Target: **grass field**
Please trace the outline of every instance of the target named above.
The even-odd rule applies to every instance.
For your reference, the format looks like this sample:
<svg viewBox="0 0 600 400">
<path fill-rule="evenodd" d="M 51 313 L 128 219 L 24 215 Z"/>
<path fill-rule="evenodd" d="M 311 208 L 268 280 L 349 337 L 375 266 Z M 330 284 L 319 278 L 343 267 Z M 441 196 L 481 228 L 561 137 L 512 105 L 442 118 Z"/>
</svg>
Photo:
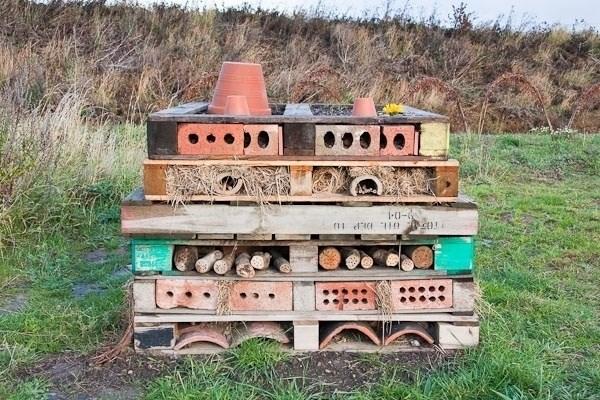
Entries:
<svg viewBox="0 0 600 400">
<path fill-rule="evenodd" d="M 17 399 L 72 398 L 76 392 L 95 398 L 199 399 L 299 399 L 322 398 L 383 399 L 600 399 L 600 182 L 600 136 L 532 134 L 514 135 L 454 136 L 451 145 L 453 156 L 461 161 L 462 189 L 480 203 L 481 230 L 478 238 L 477 275 L 481 288 L 482 346 L 456 355 L 413 358 L 375 356 L 290 356 L 267 342 L 250 342 L 222 357 L 181 359 L 177 361 L 132 356 L 105 367 L 89 366 L 88 356 L 120 335 L 124 296 L 122 286 L 130 276 L 121 268 L 129 262 L 126 241 L 119 236 L 119 199 L 139 182 L 139 162 L 144 152 L 143 128 L 127 126 L 101 132 L 113 142 L 115 153 L 108 167 L 86 179 L 68 175 L 51 177 L 39 168 L 42 176 L 3 208 L 0 274 L 0 398 Z M 319 363 L 333 367 L 318 380 L 314 375 Z M 71 168 L 73 175 L 87 163 L 85 158 Z"/>
</svg>

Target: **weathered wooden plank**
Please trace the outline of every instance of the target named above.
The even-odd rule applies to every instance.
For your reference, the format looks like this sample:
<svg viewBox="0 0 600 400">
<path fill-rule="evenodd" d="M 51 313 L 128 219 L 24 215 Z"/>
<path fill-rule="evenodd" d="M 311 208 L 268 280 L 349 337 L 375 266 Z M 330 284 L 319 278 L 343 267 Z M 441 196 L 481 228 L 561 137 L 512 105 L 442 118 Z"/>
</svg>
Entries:
<svg viewBox="0 0 600 400">
<path fill-rule="evenodd" d="M 175 314 L 160 313 L 152 314 L 135 314 L 134 319 L 135 323 L 157 323 L 196 322 L 217 322 L 250 321 L 301 321 L 305 320 L 320 321 L 380 321 L 389 318 L 390 321 L 435 322 L 465 322 L 474 323 L 478 321 L 477 315 L 455 315 L 443 312 L 427 313 L 422 312 L 418 313 L 414 313 L 392 314 L 388 316 L 381 315 L 381 313 L 363 312 L 352 312 L 334 313 L 329 311 L 325 312 L 274 312 L 236 312 L 235 314 L 223 315 L 214 315 L 197 313 Z"/>
<path fill-rule="evenodd" d="M 126 235 L 149 234 L 158 235 L 176 233 L 206 234 L 211 233 L 290 234 L 393 234 L 417 236 L 422 235 L 476 235 L 478 228 L 478 213 L 476 209 L 411 205 L 385 205 L 369 207 L 340 207 L 332 205 L 275 205 L 270 207 L 248 206 L 240 207 L 216 204 L 191 204 L 184 207 L 173 207 L 167 204 L 137 205 L 122 205 L 121 222 L 122 233 Z"/>
<path fill-rule="evenodd" d="M 288 157 L 278 158 L 258 157 L 242 159 L 235 159 L 219 157 L 208 159 L 184 159 L 162 160 L 154 160 L 148 159 L 144 160 L 144 166 L 153 165 L 204 166 L 238 166 L 242 167 L 255 166 L 311 166 L 315 167 L 320 166 L 347 167 L 367 167 L 386 166 L 402 168 L 408 168 L 417 167 L 421 168 L 432 167 L 459 167 L 459 161 L 454 159 L 445 160 L 437 159 L 411 159 L 399 160 L 387 158 L 383 159 L 371 159 L 367 160 L 356 157 L 347 160 L 343 160 L 338 157 Z"/>
<path fill-rule="evenodd" d="M 461 348 L 477 346 L 479 343 L 479 325 L 467 326 L 453 324 L 442 322 L 437 323 L 437 341 L 440 347 L 445 349 L 450 348 Z"/>
<path fill-rule="evenodd" d="M 328 271 L 320 269 L 316 272 L 294 272 L 287 274 L 283 274 L 273 269 L 261 271 L 256 271 L 256 276 L 250 280 L 273 281 L 338 281 L 393 280 L 420 279 L 446 277 L 448 275 L 445 271 L 425 270 L 419 270 L 415 269 L 408 272 L 403 271 L 397 268 L 392 268 L 379 266 L 375 266 L 370 269 L 366 270 L 359 268 L 353 270 L 343 269 Z M 217 280 L 225 278 L 232 280 L 247 280 L 238 276 L 234 272 L 224 275 L 218 275 L 212 272 L 201 274 L 194 272 L 186 272 L 173 271 L 160 275 L 148 275 L 136 276 L 136 279 L 147 280 L 151 280 L 160 279 L 164 277 L 171 279 L 194 279 Z M 452 278 L 471 278 L 469 274 L 462 275 L 453 275 Z"/>
<path fill-rule="evenodd" d="M 289 168 L 290 172 L 290 195 L 295 196 L 312 196 L 312 188 L 313 184 L 312 179 L 312 174 L 313 166 L 292 166 Z"/>
<path fill-rule="evenodd" d="M 313 273 L 318 271 L 317 259 L 318 257 L 318 246 L 314 245 L 307 245 L 297 246 L 293 245 L 289 247 L 289 260 L 292 267 L 292 273 Z"/>
</svg>

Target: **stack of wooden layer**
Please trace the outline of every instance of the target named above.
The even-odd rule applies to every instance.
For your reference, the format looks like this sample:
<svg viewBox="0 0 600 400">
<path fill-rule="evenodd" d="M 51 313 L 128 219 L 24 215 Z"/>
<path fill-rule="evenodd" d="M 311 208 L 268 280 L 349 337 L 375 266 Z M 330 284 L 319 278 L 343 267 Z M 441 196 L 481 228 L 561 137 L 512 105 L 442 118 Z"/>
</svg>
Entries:
<svg viewBox="0 0 600 400">
<path fill-rule="evenodd" d="M 408 107 L 399 116 L 353 117 L 344 105 L 272 104 L 272 116 L 228 116 L 207 114 L 207 103 L 193 103 L 151 114 L 148 123 L 148 158 L 144 163 L 144 186 L 125 199 L 122 206 L 122 233 L 132 239 L 132 266 L 134 273 L 135 349 L 182 354 L 217 351 L 256 337 L 268 337 L 296 350 L 410 350 L 437 346 L 450 349 L 477 345 L 479 338 L 479 320 L 474 310 L 475 290 L 473 279 L 474 236 L 478 228 L 477 206 L 458 192 L 458 161 L 447 159 L 449 138 L 448 118 Z"/>
</svg>

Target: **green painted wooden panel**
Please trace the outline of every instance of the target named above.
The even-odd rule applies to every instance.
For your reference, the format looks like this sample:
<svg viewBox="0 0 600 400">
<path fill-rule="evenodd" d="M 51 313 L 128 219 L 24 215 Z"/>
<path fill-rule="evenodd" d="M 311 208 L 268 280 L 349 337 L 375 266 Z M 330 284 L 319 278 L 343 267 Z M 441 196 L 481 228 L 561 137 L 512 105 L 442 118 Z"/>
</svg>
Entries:
<svg viewBox="0 0 600 400">
<path fill-rule="evenodd" d="M 445 270 L 449 274 L 454 274 L 469 273 L 473 270 L 474 264 L 474 238 L 470 236 L 466 237 L 439 237 L 435 246 L 434 270 Z"/>
<path fill-rule="evenodd" d="M 172 271 L 172 263 L 174 250 L 174 246 L 165 240 L 132 240 L 131 244 L 132 248 L 132 269 L 134 273 L 139 272 L 153 271 L 160 272 Z"/>
</svg>

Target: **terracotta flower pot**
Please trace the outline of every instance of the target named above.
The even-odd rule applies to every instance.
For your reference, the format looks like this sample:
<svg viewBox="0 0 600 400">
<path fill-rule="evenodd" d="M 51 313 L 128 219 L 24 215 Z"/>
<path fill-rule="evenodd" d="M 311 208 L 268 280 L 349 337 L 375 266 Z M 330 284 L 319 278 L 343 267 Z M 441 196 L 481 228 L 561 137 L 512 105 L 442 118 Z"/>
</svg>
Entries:
<svg viewBox="0 0 600 400">
<path fill-rule="evenodd" d="M 245 116 L 250 115 L 249 109 L 246 96 L 234 95 L 236 96 L 228 96 L 226 101 L 223 114 L 228 115 L 232 115 Z"/>
<path fill-rule="evenodd" d="M 224 114 L 227 98 L 230 96 L 245 96 L 249 110 L 250 115 L 270 115 L 271 111 L 268 102 L 262 68 L 260 64 L 232 62 L 224 62 L 222 66 L 213 96 L 212 101 L 208 108 L 208 113 L 213 114 Z"/>
<path fill-rule="evenodd" d="M 356 98 L 354 102 L 352 114 L 353 116 L 362 117 L 376 117 L 377 115 L 376 109 L 374 103 L 373 98 L 369 97 L 363 98 Z"/>
</svg>

